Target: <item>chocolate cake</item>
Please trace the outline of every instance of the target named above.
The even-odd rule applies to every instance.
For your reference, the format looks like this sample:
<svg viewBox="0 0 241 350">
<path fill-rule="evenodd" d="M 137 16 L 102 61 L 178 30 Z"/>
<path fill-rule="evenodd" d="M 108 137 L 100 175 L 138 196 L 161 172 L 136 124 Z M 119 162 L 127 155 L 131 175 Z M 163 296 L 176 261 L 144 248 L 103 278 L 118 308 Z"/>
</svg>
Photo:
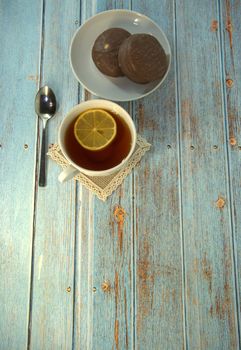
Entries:
<svg viewBox="0 0 241 350">
<path fill-rule="evenodd" d="M 168 67 L 168 60 L 164 50 L 157 39 L 153 36 L 148 34 L 133 34 L 126 39 L 121 45 L 119 51 L 118 57 L 119 65 L 123 73 L 131 80 L 137 83 L 147 83 L 162 78 L 166 72 Z"/>
<path fill-rule="evenodd" d="M 95 64 L 100 71 L 104 74 L 114 77 L 118 77 L 124 75 L 121 70 L 118 63 L 118 54 L 119 48 L 123 41 L 129 37 L 130 33 L 124 29 L 118 28 L 112 28 L 105 31 L 97 37 L 93 46 L 92 51 L 92 58 Z"/>
</svg>

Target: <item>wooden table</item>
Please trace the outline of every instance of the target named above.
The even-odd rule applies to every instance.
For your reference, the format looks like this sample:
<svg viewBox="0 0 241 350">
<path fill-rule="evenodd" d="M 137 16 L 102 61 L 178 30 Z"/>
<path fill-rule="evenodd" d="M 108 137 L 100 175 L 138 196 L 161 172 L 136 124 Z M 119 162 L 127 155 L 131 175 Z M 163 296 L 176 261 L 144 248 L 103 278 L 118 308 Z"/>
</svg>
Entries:
<svg viewBox="0 0 241 350">
<path fill-rule="evenodd" d="M 2 0 L 0 4 L 0 99 L 1 103 L 0 152 L 1 223 L 0 232 L 0 350 L 34 349 L 92 349 L 96 350 L 129 349 L 165 350 L 174 349 L 238 349 L 240 345 L 241 239 L 241 117 L 241 2 L 237 0 L 167 1 L 150 0 L 88 1 L 72 0 L 12 1 Z M 46 83 L 54 89 L 59 103 L 58 114 L 48 125 L 49 144 L 57 142 L 58 128 L 67 111 L 81 100 L 93 98 L 76 81 L 70 69 L 68 53 L 71 38 L 78 26 L 95 13 L 113 8 L 129 8 L 148 15 L 160 25 L 169 39 L 173 55 L 171 70 L 163 86 L 150 96 L 136 102 L 122 104 L 132 115 L 139 133 L 152 144 L 151 150 L 124 183 L 106 202 L 102 202 L 74 180 L 61 185 L 56 179 L 61 169 L 53 162 L 48 160 L 47 187 L 38 188 L 38 174 L 41 127 L 34 113 L 34 100 L 38 87 Z"/>
</svg>

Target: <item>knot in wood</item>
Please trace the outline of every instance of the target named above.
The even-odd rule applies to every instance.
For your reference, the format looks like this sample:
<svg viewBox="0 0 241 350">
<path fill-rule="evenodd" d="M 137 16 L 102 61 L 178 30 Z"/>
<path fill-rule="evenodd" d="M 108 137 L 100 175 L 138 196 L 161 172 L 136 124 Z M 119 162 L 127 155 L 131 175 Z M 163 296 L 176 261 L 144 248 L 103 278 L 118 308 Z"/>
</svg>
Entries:
<svg viewBox="0 0 241 350">
<path fill-rule="evenodd" d="M 211 24 L 211 31 L 215 32 L 216 31 L 218 30 L 218 21 L 217 20 L 213 20 Z"/>
<path fill-rule="evenodd" d="M 102 290 L 106 293 L 110 292 L 111 286 L 109 281 L 104 281 L 101 286 Z"/>
<path fill-rule="evenodd" d="M 233 80 L 229 78 L 227 80 L 226 78 L 226 83 L 227 87 L 231 88 L 233 85 Z"/>
<path fill-rule="evenodd" d="M 230 21 L 228 21 L 226 26 L 226 30 L 229 32 L 232 32 L 233 31 L 232 24 Z"/>
<path fill-rule="evenodd" d="M 235 146 L 237 143 L 236 139 L 233 137 L 231 137 L 229 142 L 230 142 L 231 147 L 232 146 Z"/>
<path fill-rule="evenodd" d="M 224 208 L 225 204 L 225 199 L 221 197 L 220 196 L 216 202 L 216 204 L 217 208 L 221 209 Z"/>
<path fill-rule="evenodd" d="M 125 210 L 120 206 L 116 206 L 115 210 L 114 211 L 114 217 L 116 222 L 119 223 L 124 223 L 126 214 Z"/>
</svg>

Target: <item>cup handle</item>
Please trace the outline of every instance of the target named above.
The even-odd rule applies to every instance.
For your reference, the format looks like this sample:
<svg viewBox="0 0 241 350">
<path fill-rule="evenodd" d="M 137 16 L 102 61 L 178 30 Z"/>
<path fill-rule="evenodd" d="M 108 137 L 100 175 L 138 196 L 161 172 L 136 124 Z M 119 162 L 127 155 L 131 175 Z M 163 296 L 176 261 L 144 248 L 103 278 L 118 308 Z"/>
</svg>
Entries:
<svg viewBox="0 0 241 350">
<path fill-rule="evenodd" d="M 66 182 L 66 181 L 71 179 L 80 172 L 78 171 L 80 170 L 78 170 L 72 166 L 71 165 L 69 166 L 60 173 L 58 177 L 59 182 L 64 183 L 62 182 Z"/>
</svg>

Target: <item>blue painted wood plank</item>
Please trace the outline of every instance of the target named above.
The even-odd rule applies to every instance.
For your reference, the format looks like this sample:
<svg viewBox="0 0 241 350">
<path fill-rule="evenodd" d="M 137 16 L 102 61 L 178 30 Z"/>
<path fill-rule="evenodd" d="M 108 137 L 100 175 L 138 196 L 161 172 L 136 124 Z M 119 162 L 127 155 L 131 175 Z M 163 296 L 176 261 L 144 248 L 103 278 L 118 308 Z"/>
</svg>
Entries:
<svg viewBox="0 0 241 350">
<path fill-rule="evenodd" d="M 238 311 L 240 309 L 241 282 L 241 248 L 241 242 L 240 238 L 241 226 L 241 188 L 240 184 L 241 172 L 241 111 L 241 73 L 240 60 L 241 50 L 240 46 L 241 36 L 241 26 L 239 14 L 241 9 L 241 3 L 233 1 L 220 2 L 221 11 L 220 28 L 221 38 L 223 42 L 222 51 L 223 49 L 223 81 L 225 101 L 226 131 L 226 135 L 229 166 L 230 186 L 230 195 L 232 215 L 233 236 L 235 272 L 236 282 L 236 294 Z M 240 335 L 240 312 L 238 314 L 239 330 Z"/>
<path fill-rule="evenodd" d="M 39 2 L 16 1 L 12 2 L 6 1 L 1 1 L 0 8 L 0 58 L 1 62 L 0 69 L 0 104 L 1 108 L 0 147 L 0 206 L 1 216 L 0 239 L 0 344 L 0 349 L 26 349 L 28 336 L 29 296 L 31 260 L 32 225 L 35 160 L 35 137 L 37 120 L 34 111 L 34 101 L 38 76 L 40 25 L 41 7 Z"/>
<path fill-rule="evenodd" d="M 5 3 L 0 5 L 0 29 L 6 34 L 1 37 L 1 71 L 0 84 L 2 113 L 0 134 L 1 178 L 0 184 L 2 221 L 0 232 L 0 301 L 0 327 L 1 349 L 26 349 L 28 339 L 29 295 L 31 294 L 30 310 L 29 349 L 81 348 L 100 349 L 158 348 L 169 349 L 186 348 L 209 349 L 236 349 L 240 343 L 238 327 L 240 302 L 240 240 L 239 235 L 241 223 L 240 152 L 241 141 L 240 102 L 240 21 L 238 15 L 241 6 L 235 1 L 204 1 L 198 4 L 177 0 L 176 5 L 165 0 L 159 7 L 156 1 L 132 1 L 133 9 L 149 15 L 163 28 L 169 38 L 174 56 L 173 66 L 166 82 L 158 91 L 133 105 L 123 104 L 125 108 L 133 112 L 138 131 L 152 143 L 152 150 L 118 190 L 103 204 L 85 189 L 73 182 L 60 185 L 57 180 L 59 169 L 54 163 L 48 162 L 48 188 L 35 188 L 35 170 L 36 122 L 33 105 L 38 82 L 47 83 L 55 90 L 60 106 L 55 119 L 49 123 L 49 143 L 56 142 L 59 124 L 67 111 L 79 100 L 79 94 L 86 99 L 93 97 L 78 87 L 68 64 L 68 50 L 71 37 L 79 24 L 80 1 L 71 1 L 45 1 L 42 61 L 40 81 L 38 74 L 41 20 L 41 4 Z M 81 12 L 83 20 L 98 12 L 113 8 L 131 7 L 128 1 L 81 2 Z M 32 242 L 33 250 L 32 284 L 30 284 Z M 40 129 L 37 133 L 37 165 L 38 161 Z"/>
<path fill-rule="evenodd" d="M 178 151 L 176 104 L 176 82 L 175 65 L 173 60 L 170 72 L 162 87 L 152 94 L 134 104 L 135 120 L 139 133 L 145 137 L 152 145 L 151 151 L 143 160 L 135 171 L 134 193 L 135 197 L 135 214 L 134 218 L 135 232 L 135 276 L 136 284 L 135 319 L 136 349 L 178 349 L 185 348 L 184 319 L 183 313 L 182 254 L 180 211 Z M 156 1 L 134 1 L 132 3 L 132 9 L 140 12 L 150 17 L 163 29 L 167 36 L 171 46 L 172 53 L 174 53 L 174 11 L 173 2 L 165 1 L 158 7 Z"/>
<path fill-rule="evenodd" d="M 133 344 L 132 327 L 133 310 L 132 303 L 132 252 L 131 248 L 132 232 L 132 212 L 130 207 L 129 194 L 120 199 L 121 193 L 123 189 L 119 190 L 108 199 L 106 203 L 96 202 L 92 195 L 83 188 L 83 199 L 81 203 L 80 215 L 81 223 L 79 232 L 80 236 L 79 255 L 77 266 L 76 298 L 75 349 L 88 347 L 92 349 L 101 348 L 127 349 L 132 348 Z M 126 185 L 130 189 L 129 181 Z"/>
<path fill-rule="evenodd" d="M 196 2 L 188 2 L 176 0 L 177 59 L 180 121 L 181 161 L 182 202 L 185 272 L 185 290 L 187 335 L 188 347 L 202 349 L 238 349 L 237 307 L 235 295 L 235 286 L 232 239 L 232 229 L 230 213 L 229 180 L 226 152 L 226 142 L 224 122 L 222 84 L 221 51 L 218 29 L 216 30 L 219 13 L 217 3 L 208 1 Z"/>
<path fill-rule="evenodd" d="M 133 249 L 132 242 L 133 224 L 132 219 L 133 215 L 132 206 L 132 176 L 129 176 L 118 190 L 104 203 L 100 201 L 83 188 L 80 188 L 79 196 L 80 200 L 79 232 L 77 238 L 77 254 L 75 312 L 75 349 L 83 348 L 98 349 L 128 349 L 133 348 L 133 287 L 132 276 Z M 90 17 L 95 13 L 114 8 L 129 8 L 129 2 L 98 1 L 95 7 L 91 7 L 89 2 L 83 2 L 82 12 L 83 20 Z M 90 93 L 85 93 L 85 98 L 91 98 Z M 124 104 L 124 108 L 128 108 L 128 104 Z"/>
<path fill-rule="evenodd" d="M 58 181 L 58 175 L 61 169 L 54 163 L 48 160 L 47 179 L 47 188 L 37 188 L 36 199 L 36 210 L 33 271 L 30 349 L 72 349 L 73 312 L 74 286 L 74 260 L 75 238 L 75 219 L 76 185 L 74 180 L 61 185 Z M 71 38 L 79 24 L 80 9 L 79 1 L 62 1 L 46 1 L 44 11 L 43 42 L 43 57 L 41 70 L 42 74 L 41 78 L 42 84 L 49 84 L 55 91 L 59 107 L 55 118 L 48 123 L 48 138 L 50 144 L 58 141 L 58 128 L 67 111 L 78 102 L 78 85 L 71 71 L 68 59 L 68 53 Z"/>
</svg>

